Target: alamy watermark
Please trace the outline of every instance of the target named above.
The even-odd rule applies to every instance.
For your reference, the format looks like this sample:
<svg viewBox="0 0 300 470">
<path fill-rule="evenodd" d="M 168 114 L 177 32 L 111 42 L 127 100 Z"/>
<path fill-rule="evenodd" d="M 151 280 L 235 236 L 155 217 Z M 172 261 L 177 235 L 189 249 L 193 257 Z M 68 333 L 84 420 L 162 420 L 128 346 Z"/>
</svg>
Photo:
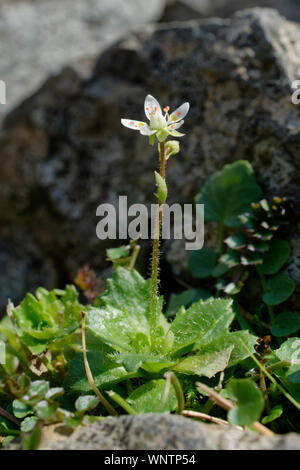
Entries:
<svg viewBox="0 0 300 470">
<path fill-rule="evenodd" d="M 144 204 L 138 203 L 128 206 L 127 196 L 119 196 L 118 208 L 109 203 L 105 203 L 98 206 L 95 214 L 102 219 L 97 224 L 96 231 L 97 237 L 101 240 L 109 239 L 113 240 L 118 239 L 154 239 L 157 220 L 157 212 L 159 209 L 159 204 L 151 204 L 150 209 Z M 162 218 L 162 226 L 161 237 L 166 240 L 172 237 L 177 240 L 182 239 L 186 239 L 185 250 L 197 250 L 202 248 L 204 243 L 204 204 L 185 204 L 182 206 L 177 203 L 171 205 L 165 204 L 161 204 Z"/>
</svg>

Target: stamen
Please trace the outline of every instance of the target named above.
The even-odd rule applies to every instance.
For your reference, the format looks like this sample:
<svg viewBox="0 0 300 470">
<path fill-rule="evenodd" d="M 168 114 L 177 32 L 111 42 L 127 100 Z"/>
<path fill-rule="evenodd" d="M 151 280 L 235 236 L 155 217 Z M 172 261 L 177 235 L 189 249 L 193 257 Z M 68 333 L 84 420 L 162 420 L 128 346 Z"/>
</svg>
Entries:
<svg viewBox="0 0 300 470">
<path fill-rule="evenodd" d="M 166 113 L 170 110 L 170 106 L 167 106 L 162 110 Z"/>
</svg>

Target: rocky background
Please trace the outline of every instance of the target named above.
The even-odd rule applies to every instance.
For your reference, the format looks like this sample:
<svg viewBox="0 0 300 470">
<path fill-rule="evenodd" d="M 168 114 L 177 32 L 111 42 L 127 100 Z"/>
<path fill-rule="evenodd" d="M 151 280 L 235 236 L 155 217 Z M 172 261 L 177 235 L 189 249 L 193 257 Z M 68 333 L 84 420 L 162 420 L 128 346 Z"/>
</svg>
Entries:
<svg viewBox="0 0 300 470">
<path fill-rule="evenodd" d="M 153 170 L 157 164 L 155 151 L 142 136 L 120 126 L 121 117 L 143 119 L 143 102 L 147 93 L 153 94 L 165 105 L 176 106 L 187 100 L 192 104 L 184 128 L 187 135 L 182 141 L 182 153 L 168 162 L 169 202 L 190 202 L 207 177 L 226 163 L 245 158 L 252 163 L 259 181 L 268 195 L 288 196 L 295 206 L 295 219 L 291 221 L 290 236 L 293 247 L 293 258 L 289 269 L 296 281 L 300 282 L 300 201 L 299 192 L 300 170 L 300 107 L 291 103 L 291 81 L 300 78 L 300 25 L 286 19 L 274 9 L 248 9 L 234 13 L 239 8 L 259 5 L 270 6 L 271 1 L 199 0 L 164 1 L 122 0 L 4 0 L 0 7 L 1 62 L 0 78 L 7 82 L 8 104 L 0 108 L 3 120 L 0 141 L 0 304 L 3 309 L 9 297 L 18 302 L 27 290 L 34 290 L 38 285 L 59 286 L 72 280 L 78 268 L 87 262 L 99 272 L 107 267 L 104 251 L 108 244 L 96 239 L 96 207 L 103 202 L 117 203 L 118 195 L 128 195 L 128 203 L 152 201 Z M 274 1 L 271 5 L 293 21 L 300 21 L 300 8 L 297 1 Z M 180 248 L 172 247 L 168 257 L 181 270 Z"/>
</svg>

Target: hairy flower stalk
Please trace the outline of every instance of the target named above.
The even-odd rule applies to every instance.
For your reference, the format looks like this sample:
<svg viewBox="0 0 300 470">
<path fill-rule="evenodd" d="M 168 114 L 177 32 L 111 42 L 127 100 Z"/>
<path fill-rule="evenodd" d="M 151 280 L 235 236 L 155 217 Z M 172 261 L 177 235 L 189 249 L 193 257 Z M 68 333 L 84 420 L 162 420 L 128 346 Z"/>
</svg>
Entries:
<svg viewBox="0 0 300 470">
<path fill-rule="evenodd" d="M 155 348 L 156 338 L 157 325 L 159 316 L 157 311 L 158 297 L 158 281 L 159 259 L 159 252 L 160 236 L 162 221 L 162 207 L 163 203 L 159 199 L 158 209 L 156 217 L 155 230 L 153 241 L 152 260 L 152 274 L 151 278 L 152 282 L 151 297 L 151 306 L 150 329 L 151 346 L 153 350 Z M 166 161 L 165 156 L 165 143 L 161 141 L 160 146 L 160 175 L 165 181 L 165 165 Z"/>
<path fill-rule="evenodd" d="M 160 105 L 156 99 L 151 95 L 147 95 L 144 107 L 146 115 L 150 122 L 148 124 L 142 121 L 136 121 L 128 119 L 121 119 L 121 123 L 125 126 L 134 130 L 138 130 L 141 134 L 149 137 L 149 144 L 154 145 L 156 136 L 159 143 L 160 165 L 160 170 L 159 174 L 155 172 L 156 183 L 158 187 L 158 207 L 153 238 L 152 265 L 152 274 L 151 278 L 152 284 L 151 292 L 150 321 L 150 331 L 151 349 L 155 350 L 157 336 L 159 315 L 158 308 L 158 291 L 159 251 L 160 237 L 162 222 L 162 208 L 167 196 L 167 187 L 165 177 L 165 170 L 166 162 L 170 156 L 179 152 L 179 143 L 175 141 L 166 142 L 167 137 L 170 135 L 174 137 L 181 137 L 184 135 L 176 130 L 184 123 L 183 119 L 189 110 L 189 103 L 184 103 L 172 113 L 169 115 L 169 107 L 164 108 L 164 116 Z"/>
</svg>

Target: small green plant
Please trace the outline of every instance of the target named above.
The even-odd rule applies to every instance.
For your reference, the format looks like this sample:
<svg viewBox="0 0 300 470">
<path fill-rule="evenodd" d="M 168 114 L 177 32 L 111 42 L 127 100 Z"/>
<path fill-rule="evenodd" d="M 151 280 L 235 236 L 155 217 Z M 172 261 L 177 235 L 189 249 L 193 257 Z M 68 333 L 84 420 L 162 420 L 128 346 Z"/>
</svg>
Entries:
<svg viewBox="0 0 300 470">
<path fill-rule="evenodd" d="M 2 446 L 21 433 L 24 449 L 38 449 L 43 425 L 60 422 L 71 432 L 74 427 L 100 419 L 108 415 L 173 412 L 216 423 L 247 428 L 272 436 L 273 431 L 300 430 L 300 423 L 293 417 L 300 409 L 300 339 L 291 336 L 280 344 L 281 339 L 295 333 L 299 328 L 298 314 L 284 310 L 275 313 L 273 309 L 288 299 L 295 287 L 283 268 L 290 255 L 289 245 L 277 236 L 286 216 L 287 202 L 276 197 L 270 204 L 262 199 L 262 191 L 256 183 L 250 165 L 243 161 L 225 166 L 223 170 L 210 178 L 196 198 L 196 202 L 204 203 L 206 220 L 219 222 L 219 252 L 206 248 L 191 254 L 189 262 L 192 273 L 199 280 L 212 284 L 209 291 L 202 285 L 172 296 L 166 310 L 163 297 L 159 293 L 159 249 L 163 202 L 167 199 L 166 161 L 179 152 L 179 141 L 167 141 L 168 136 L 179 137 L 184 136 L 177 131 L 189 109 L 187 102 L 169 116 L 167 107 L 163 116 L 160 104 L 148 94 L 144 108 L 151 125 L 138 121 L 122 120 L 123 124 L 148 136 L 152 146 L 158 138 L 160 171 L 155 173 L 158 207 L 153 245 L 151 279 L 144 279 L 134 267 L 139 250 L 137 239 L 124 246 L 107 249 L 107 259 L 113 263 L 114 274 L 103 287 L 95 274 L 87 265 L 78 272 L 75 282 L 84 294 L 84 305 L 75 287 L 68 284 L 64 290 L 38 288 L 35 296 L 29 293 L 17 308 L 9 303 L 6 316 L 0 321 L 0 338 L 6 345 L 5 363 L 0 365 L 0 433 Z M 262 284 L 261 306 L 255 314 L 242 315 L 240 294 L 252 283 L 253 271 Z M 279 339 L 279 344 L 272 345 L 270 332 Z M 266 308 L 273 325 L 266 324 Z M 269 333 L 261 339 L 256 334 Z"/>
<path fill-rule="evenodd" d="M 189 259 L 190 270 L 194 277 L 201 279 L 210 278 L 215 291 L 223 294 L 232 296 L 236 299 L 236 303 L 241 305 L 241 298 L 246 291 L 255 292 L 256 301 L 254 305 L 255 313 L 251 316 L 242 308 L 237 307 L 237 315 L 242 327 L 245 327 L 245 319 L 241 316 L 240 311 L 246 314 L 247 321 L 253 323 L 252 328 L 256 329 L 258 334 L 269 333 L 280 337 L 295 333 L 300 329 L 299 314 L 295 312 L 285 312 L 280 306 L 280 312 L 275 316 L 274 308 L 285 303 L 295 290 L 295 284 L 284 268 L 290 257 L 291 250 L 288 242 L 280 238 L 280 233 L 288 221 L 291 214 L 291 208 L 286 199 L 274 197 L 269 201 L 262 198 L 262 192 L 255 181 L 253 172 L 248 162 L 244 161 L 239 161 L 226 166 L 219 172 L 208 179 L 200 193 L 195 198 L 196 202 L 205 204 L 205 216 L 207 222 L 216 221 L 219 225 L 219 251 L 209 248 L 191 252 Z M 271 327 L 266 331 L 265 325 L 271 321 Z M 257 279 L 260 283 L 260 289 L 257 285 Z M 265 317 L 267 311 L 269 318 Z"/>
</svg>

